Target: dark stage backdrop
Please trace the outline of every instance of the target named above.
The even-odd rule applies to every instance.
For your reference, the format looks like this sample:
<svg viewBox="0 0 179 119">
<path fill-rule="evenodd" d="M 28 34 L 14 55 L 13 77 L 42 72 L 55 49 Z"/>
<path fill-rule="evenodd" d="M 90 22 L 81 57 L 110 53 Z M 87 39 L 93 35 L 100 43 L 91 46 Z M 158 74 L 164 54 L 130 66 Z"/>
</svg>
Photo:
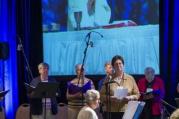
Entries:
<svg viewBox="0 0 179 119">
<path fill-rule="evenodd" d="M 38 75 L 37 69 L 37 65 L 42 61 L 42 34 L 41 23 L 42 19 L 41 14 L 41 0 L 2 0 L 0 3 L 0 8 L 4 10 L 7 9 L 7 12 L 1 12 L 3 10 L 0 10 L 0 22 L 4 26 L 0 28 L 1 33 L 0 37 L 0 41 L 7 41 L 10 45 L 10 54 L 9 59 L 5 62 L 1 60 L 0 67 L 1 84 L 5 89 L 9 88 L 13 90 L 6 98 L 6 100 L 12 100 L 12 96 L 18 97 L 14 99 L 19 100 L 19 104 L 21 104 L 28 101 L 26 94 L 25 88 L 23 85 L 24 82 L 29 82 L 31 79 L 28 78 L 28 74 L 26 68 L 26 64 L 23 57 L 22 52 L 16 52 L 16 47 L 18 43 L 18 39 L 21 38 L 24 45 L 25 52 L 30 64 L 30 67 L 33 73 L 33 77 Z M 161 0 L 160 5 L 160 73 L 161 77 L 164 79 L 166 88 L 166 94 L 165 98 L 169 103 L 174 105 L 174 98 L 176 90 L 176 86 L 179 78 L 179 62 L 178 64 L 179 58 L 179 33 L 178 35 L 179 27 L 179 14 L 178 16 L 179 10 L 179 0 Z M 8 119 L 11 119 L 15 114 L 17 108 L 18 102 L 16 104 L 16 100 L 13 100 L 13 105 L 12 105 L 5 101 L 5 106 L 7 111 L 7 115 Z M 62 76 L 57 76 L 56 79 L 66 81 L 67 79 L 71 80 L 72 76 L 60 77 Z M 100 76 L 93 76 L 92 78 L 95 80 L 102 78 Z M 9 37 L 14 35 L 18 37 Z M 16 10 L 16 13 L 12 12 Z M 12 40 L 16 38 L 16 41 Z M 7 77 L 11 77 L 8 80 Z M 7 82 L 7 85 L 3 82 Z M 16 86 L 18 82 L 18 87 Z M 18 71 L 17 73 L 16 68 Z M 8 71 L 10 72 L 3 72 Z"/>
<path fill-rule="evenodd" d="M 179 34 L 178 36 L 177 31 L 179 28 L 179 23 L 177 22 L 178 18 L 179 17 L 177 13 L 178 13 L 179 9 L 177 9 L 177 5 L 179 5 L 179 2 L 176 0 L 172 1 L 166 0 L 161 0 L 160 3 L 160 73 L 161 71 L 160 76 L 164 79 L 166 88 L 166 99 L 169 103 L 174 104 L 174 98 L 176 90 L 176 86 L 179 78 L 178 72 L 179 74 L 179 62 L 178 64 L 179 58 L 179 45 L 178 40 Z M 41 8 L 42 6 L 40 1 L 30 0 L 28 2 L 24 2 L 20 0 L 22 5 L 20 9 L 24 11 L 22 15 L 22 11 L 19 17 L 23 22 L 19 21 L 19 25 L 20 29 L 19 33 L 23 39 L 25 45 L 26 53 L 28 57 L 31 68 L 34 76 L 38 76 L 37 68 L 38 62 L 39 64 L 42 60 L 42 53 L 42 31 L 41 27 L 42 23 Z M 65 81 L 68 79 L 68 80 L 72 79 L 73 76 L 55 76 L 57 79 Z M 26 81 L 28 82 L 30 80 L 26 78 L 28 77 L 21 76 L 24 74 L 20 74 L 18 75 L 22 77 L 21 78 L 19 82 Z M 22 95 L 19 98 L 22 100 L 19 102 L 23 102 L 25 96 L 25 92 L 18 92 Z M 99 79 L 103 77 L 101 76 L 92 76 L 92 78 L 97 80 Z M 20 70 L 24 69 L 24 64 L 19 63 Z M 135 75 L 136 79 L 138 79 L 139 75 Z M 28 7 L 23 7 L 23 6 L 27 6 Z"/>
</svg>

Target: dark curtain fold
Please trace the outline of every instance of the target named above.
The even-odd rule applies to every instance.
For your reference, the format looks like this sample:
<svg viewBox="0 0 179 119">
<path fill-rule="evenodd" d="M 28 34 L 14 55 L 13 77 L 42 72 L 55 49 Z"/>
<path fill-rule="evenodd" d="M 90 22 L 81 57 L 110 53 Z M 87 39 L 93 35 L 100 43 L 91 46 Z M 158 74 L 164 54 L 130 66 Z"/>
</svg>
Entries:
<svg viewBox="0 0 179 119">
<path fill-rule="evenodd" d="M 9 54 L 8 58 L 4 60 L 0 59 L 0 82 L 1 90 L 9 90 L 8 94 L 5 97 L 3 101 L 6 114 L 6 119 L 14 119 L 15 117 L 16 110 L 18 106 L 19 101 L 18 100 L 18 85 L 17 81 L 18 81 L 17 71 L 17 67 L 16 44 L 16 4 L 16 0 L 0 0 L 0 42 L 4 43 L 5 41 L 9 46 Z"/>
<path fill-rule="evenodd" d="M 161 62 L 160 66 L 161 71 L 161 75 L 165 81 L 166 93 L 165 99 L 171 104 L 176 106 L 175 103 L 174 99 L 177 95 L 176 91 L 176 87 L 179 80 L 179 33 L 178 35 L 179 27 L 179 22 L 178 24 L 179 16 L 179 1 L 177 0 L 161 0 L 160 9 L 161 10 L 160 15 L 160 62 Z M 169 107 L 169 109 L 173 110 Z"/>
<path fill-rule="evenodd" d="M 37 66 L 39 63 L 43 61 L 42 58 L 42 53 L 43 55 L 42 48 L 42 42 L 41 23 L 41 0 L 16 0 L 18 1 L 17 8 L 17 29 L 18 43 L 20 38 L 21 42 L 22 40 L 23 47 L 25 52 L 19 51 L 17 55 L 18 63 L 18 73 L 19 79 L 18 84 L 22 86 L 19 86 L 19 98 L 20 104 L 27 102 L 28 102 L 27 93 L 26 88 L 25 90 L 24 82 L 29 83 L 32 79 L 31 75 L 30 77 L 30 70 L 32 71 L 33 78 L 34 77 L 38 75 Z M 27 63 L 30 65 L 29 70 L 27 64 Z M 25 58 L 26 57 L 27 57 L 27 61 L 26 63 Z"/>
</svg>

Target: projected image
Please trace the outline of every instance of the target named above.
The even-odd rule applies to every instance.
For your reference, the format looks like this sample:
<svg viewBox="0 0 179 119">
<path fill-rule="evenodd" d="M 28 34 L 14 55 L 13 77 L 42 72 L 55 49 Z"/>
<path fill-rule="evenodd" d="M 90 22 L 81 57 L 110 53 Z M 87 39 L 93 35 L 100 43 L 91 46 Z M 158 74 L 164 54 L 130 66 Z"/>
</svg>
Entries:
<svg viewBox="0 0 179 119">
<path fill-rule="evenodd" d="M 56 31 L 77 30 L 83 30 L 101 28 L 106 28 L 107 26 L 112 27 L 118 27 L 119 23 L 122 23 L 121 26 L 128 25 L 139 25 L 154 24 L 158 24 L 159 22 L 159 0 L 67 0 L 42 0 L 42 4 L 43 8 L 42 7 L 43 21 L 43 30 L 46 31 Z"/>
<path fill-rule="evenodd" d="M 104 74 L 104 64 L 109 61 L 110 61 L 113 56 L 117 54 L 123 56 L 125 60 L 125 69 L 127 73 L 134 74 L 143 74 L 145 67 L 150 66 L 154 68 L 157 74 L 159 74 L 159 0 L 42 0 L 43 30 L 43 35 L 44 61 L 51 65 L 50 74 L 53 75 L 71 75 L 75 74 L 74 68 L 76 64 L 82 63 L 83 57 L 83 53 L 86 46 L 86 42 L 89 38 L 90 33 L 90 40 L 94 46 L 93 48 L 89 48 L 85 62 L 86 74 L 93 75 Z"/>
<path fill-rule="evenodd" d="M 43 30 L 44 32 L 59 31 L 66 31 L 67 27 L 67 0 L 42 0 L 42 16 Z"/>
<path fill-rule="evenodd" d="M 88 29 L 97 28 L 101 26 L 108 25 L 110 21 L 111 14 L 111 10 L 109 5 L 108 4 L 106 0 L 72 0 L 68 0 L 68 30 L 77 30 Z"/>
</svg>

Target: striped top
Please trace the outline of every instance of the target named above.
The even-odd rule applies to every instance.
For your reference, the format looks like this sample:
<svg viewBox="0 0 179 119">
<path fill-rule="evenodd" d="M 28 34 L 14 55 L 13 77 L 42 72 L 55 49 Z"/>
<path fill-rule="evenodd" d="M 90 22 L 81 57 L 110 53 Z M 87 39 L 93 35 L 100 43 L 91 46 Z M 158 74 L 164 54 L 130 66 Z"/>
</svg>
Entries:
<svg viewBox="0 0 179 119">
<path fill-rule="evenodd" d="M 87 79 L 89 78 L 84 77 L 84 79 L 80 79 L 80 80 L 77 78 L 73 79 L 72 81 L 68 82 L 68 88 L 67 93 L 68 105 L 71 107 L 83 107 L 85 105 L 86 101 L 84 99 L 84 94 L 85 94 L 87 90 L 92 89 L 94 89 L 94 85 L 92 81 L 93 80 Z M 82 95 L 83 93 L 83 96 Z M 83 98 L 83 101 L 82 99 Z"/>
</svg>

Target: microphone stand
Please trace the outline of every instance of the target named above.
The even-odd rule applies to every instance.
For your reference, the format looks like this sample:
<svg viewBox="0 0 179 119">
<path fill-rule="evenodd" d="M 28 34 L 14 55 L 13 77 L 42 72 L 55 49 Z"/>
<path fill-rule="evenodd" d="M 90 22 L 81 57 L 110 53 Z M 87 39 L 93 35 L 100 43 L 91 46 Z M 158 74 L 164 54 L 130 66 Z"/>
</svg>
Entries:
<svg viewBox="0 0 179 119">
<path fill-rule="evenodd" d="M 91 40 L 91 33 L 93 33 L 91 32 L 96 33 L 102 37 L 104 36 L 98 32 L 94 31 L 91 31 L 86 35 L 85 39 L 87 39 L 86 43 L 86 47 L 84 51 L 84 56 L 82 61 L 82 65 L 80 73 L 81 75 L 84 70 L 84 64 L 86 57 L 87 51 L 89 47 L 89 46 L 93 47 L 93 42 L 89 40 Z"/>
<path fill-rule="evenodd" d="M 91 33 L 93 33 L 91 32 L 96 33 L 102 37 L 104 36 L 98 32 L 95 31 L 90 31 L 86 36 L 85 38 L 86 42 L 86 47 L 84 51 L 84 56 L 82 62 L 81 70 L 80 71 L 80 75 L 78 81 L 78 85 L 80 81 L 81 76 L 82 78 L 82 87 L 83 89 L 84 81 L 84 75 L 83 77 L 84 73 L 83 75 L 84 71 L 84 64 L 86 59 L 87 51 L 90 45 L 90 47 L 93 47 L 93 42 L 91 40 Z M 84 98 L 83 91 L 82 93 L 82 106 L 84 104 L 83 99 Z"/>
<path fill-rule="evenodd" d="M 163 103 L 173 109 L 176 110 L 177 108 L 170 104 L 165 101 L 166 100 L 161 99 L 162 103 Z"/>
<path fill-rule="evenodd" d="M 108 80 L 105 84 L 106 91 L 106 95 L 107 107 L 107 119 L 111 119 L 111 101 L 110 94 L 111 96 L 110 92 L 110 88 L 111 78 L 110 76 L 107 76 L 107 80 Z"/>
<path fill-rule="evenodd" d="M 113 78 L 110 76 L 107 77 L 108 81 L 105 83 L 106 93 L 107 107 L 107 119 L 111 119 L 111 100 L 110 95 L 111 97 L 110 91 L 110 87 L 111 89 L 110 85 L 111 83 L 115 83 L 119 86 L 121 85 L 117 82 L 111 79 Z"/>
<path fill-rule="evenodd" d="M 22 51 L 23 56 L 25 60 L 26 68 L 29 78 L 28 79 L 28 83 L 30 83 L 30 78 L 32 81 L 33 77 L 32 72 L 30 68 L 30 66 L 28 62 L 28 60 L 26 56 L 24 48 L 22 42 L 21 38 L 18 36 L 19 43 L 17 47 L 18 52 L 19 51 Z"/>
<path fill-rule="evenodd" d="M 167 105 L 168 106 L 174 110 L 178 109 L 164 100 L 162 98 L 161 101 L 164 105 L 163 106 L 163 110 L 161 115 L 161 119 L 166 119 L 166 116 L 169 116 L 169 118 L 171 114 L 169 112 L 166 107 Z M 165 104 L 166 106 L 164 106 Z"/>
<path fill-rule="evenodd" d="M 91 39 L 91 32 L 88 33 L 86 36 L 85 39 L 87 39 L 87 41 L 86 41 L 86 47 L 84 51 L 84 56 L 82 61 L 82 66 L 81 66 L 80 75 L 78 80 L 78 85 L 80 81 L 80 79 L 82 77 L 81 81 L 82 80 L 82 89 L 84 84 L 84 76 L 83 76 L 84 74 L 83 73 L 84 73 L 84 63 L 85 63 L 86 55 L 87 54 L 87 51 L 90 45 L 92 48 L 93 42 L 89 40 Z M 84 104 L 84 95 L 83 95 L 83 92 L 82 92 L 82 97 L 81 98 L 82 98 L 82 106 Z M 82 90 L 81 90 L 82 91 Z"/>
<path fill-rule="evenodd" d="M 18 37 L 19 44 L 18 42 L 17 51 L 21 52 L 19 51 L 22 51 L 23 56 L 25 60 L 26 67 L 25 67 L 28 74 L 28 83 L 30 83 L 30 78 L 32 80 L 33 79 L 33 75 L 31 69 L 30 68 L 30 64 L 29 66 L 28 60 L 26 56 L 25 51 L 23 46 L 22 41 L 20 36 L 16 36 Z M 30 108 L 30 116 L 29 114 L 30 118 L 31 119 L 32 119 L 31 110 Z"/>
<path fill-rule="evenodd" d="M 173 109 L 174 110 L 178 109 L 164 100 L 162 99 L 161 98 L 161 102 L 166 105 Z M 163 113 L 165 113 L 166 112 L 169 117 L 170 115 L 170 114 L 166 107 L 164 105 L 164 109 Z"/>
<path fill-rule="evenodd" d="M 165 119 L 167 115 L 168 116 L 170 117 L 171 114 L 169 112 L 166 107 L 167 106 L 163 106 L 162 116 L 161 119 Z M 166 100 L 161 99 L 161 102 L 165 105 L 166 105 L 175 110 L 177 109 L 177 108 L 170 104 L 165 101 Z M 166 111 L 166 116 L 165 114 Z"/>
</svg>

